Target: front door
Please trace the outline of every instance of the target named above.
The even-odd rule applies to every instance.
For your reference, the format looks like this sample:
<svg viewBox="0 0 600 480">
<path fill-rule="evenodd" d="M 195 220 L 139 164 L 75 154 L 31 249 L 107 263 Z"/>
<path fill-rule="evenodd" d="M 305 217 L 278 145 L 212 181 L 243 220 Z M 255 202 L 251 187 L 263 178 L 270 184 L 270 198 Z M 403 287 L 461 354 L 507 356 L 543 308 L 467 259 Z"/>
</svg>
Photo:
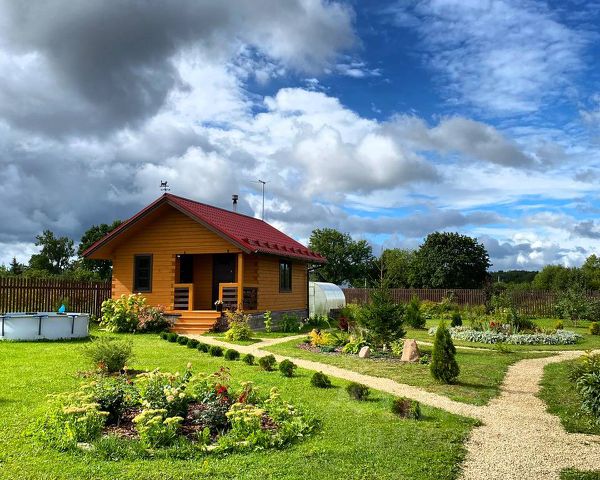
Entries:
<svg viewBox="0 0 600 480">
<path fill-rule="evenodd" d="M 212 298 L 213 305 L 219 298 L 219 283 L 231 283 L 235 282 L 236 259 L 237 259 L 235 254 L 215 254 L 213 257 L 213 275 Z"/>
</svg>

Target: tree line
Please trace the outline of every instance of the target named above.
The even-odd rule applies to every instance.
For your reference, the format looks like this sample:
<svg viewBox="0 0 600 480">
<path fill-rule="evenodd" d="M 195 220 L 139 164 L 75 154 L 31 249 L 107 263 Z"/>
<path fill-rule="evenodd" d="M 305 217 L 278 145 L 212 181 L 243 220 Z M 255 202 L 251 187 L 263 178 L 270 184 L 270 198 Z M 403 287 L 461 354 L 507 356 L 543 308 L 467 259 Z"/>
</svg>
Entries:
<svg viewBox="0 0 600 480">
<path fill-rule="evenodd" d="M 21 276 L 31 278 L 62 278 L 76 280 L 86 280 L 93 281 L 110 280 L 112 272 L 112 262 L 105 260 L 90 260 L 83 258 L 82 253 L 95 242 L 121 224 L 119 219 L 110 224 L 93 225 L 82 236 L 76 248 L 73 239 L 66 236 L 56 236 L 51 230 L 46 230 L 36 237 L 35 245 L 40 249 L 39 253 L 33 254 L 27 264 L 21 264 L 14 258 L 8 267 L 0 265 L 0 276 Z"/>
</svg>

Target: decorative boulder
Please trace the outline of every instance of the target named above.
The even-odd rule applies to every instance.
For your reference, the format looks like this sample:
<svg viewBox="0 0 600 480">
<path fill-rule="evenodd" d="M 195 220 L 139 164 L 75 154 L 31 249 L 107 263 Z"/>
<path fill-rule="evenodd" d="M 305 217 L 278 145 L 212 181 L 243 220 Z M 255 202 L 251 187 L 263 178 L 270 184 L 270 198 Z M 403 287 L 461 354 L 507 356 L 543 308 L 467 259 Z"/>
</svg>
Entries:
<svg viewBox="0 0 600 480">
<path fill-rule="evenodd" d="M 417 344 L 416 340 L 412 339 L 405 340 L 402 352 L 401 361 L 410 362 L 418 362 L 420 358 L 420 353 Z"/>
<path fill-rule="evenodd" d="M 359 358 L 366 358 L 370 357 L 370 348 L 369 346 L 365 346 L 360 349 L 359 354 L 358 353 Z"/>
</svg>

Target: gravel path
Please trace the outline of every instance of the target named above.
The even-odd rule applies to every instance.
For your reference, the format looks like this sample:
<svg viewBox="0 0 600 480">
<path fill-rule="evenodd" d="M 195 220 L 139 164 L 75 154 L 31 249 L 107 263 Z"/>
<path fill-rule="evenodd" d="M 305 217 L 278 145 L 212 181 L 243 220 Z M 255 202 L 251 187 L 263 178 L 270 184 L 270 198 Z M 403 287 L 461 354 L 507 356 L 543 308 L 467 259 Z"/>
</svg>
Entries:
<svg viewBox="0 0 600 480">
<path fill-rule="evenodd" d="M 322 372 L 335 377 L 362 383 L 372 388 L 396 395 L 410 397 L 430 406 L 446 410 L 452 413 L 481 420 L 482 425 L 474 429 L 466 444 L 467 454 L 462 467 L 462 479 L 467 480 L 544 480 L 559 479 L 561 470 L 572 468 L 585 471 L 600 470 L 600 436 L 567 433 L 562 426 L 558 417 L 548 413 L 544 402 L 537 397 L 544 367 L 548 364 L 577 358 L 585 352 L 578 351 L 562 351 L 550 357 L 522 360 L 510 366 L 501 388 L 501 394 L 485 406 L 475 406 L 454 401 L 444 396 L 428 392 L 416 387 L 399 383 L 389 379 L 360 374 L 346 369 L 298 358 L 275 355 L 277 362 L 287 358 L 303 368 Z M 232 345 L 211 337 L 195 337 L 205 342 L 231 348 L 260 357 L 268 354 L 262 348 L 306 336 L 299 336 L 269 339 L 247 346 Z"/>
</svg>

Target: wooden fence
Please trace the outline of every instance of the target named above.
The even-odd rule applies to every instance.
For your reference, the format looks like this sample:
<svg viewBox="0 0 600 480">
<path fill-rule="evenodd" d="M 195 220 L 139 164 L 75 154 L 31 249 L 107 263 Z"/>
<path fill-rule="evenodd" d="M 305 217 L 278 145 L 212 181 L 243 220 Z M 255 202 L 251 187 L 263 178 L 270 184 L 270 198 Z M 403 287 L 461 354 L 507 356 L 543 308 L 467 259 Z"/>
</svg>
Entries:
<svg viewBox="0 0 600 480">
<path fill-rule="evenodd" d="M 101 313 L 101 303 L 111 296 L 111 282 L 94 282 L 72 281 L 53 279 L 31 279 L 16 277 L 0 278 L 0 314 L 11 312 L 35 312 L 54 311 L 58 309 L 62 303 L 67 304 L 70 311 L 75 312 L 89 313 L 99 317 Z"/>
<path fill-rule="evenodd" d="M 391 289 L 390 291 L 396 303 L 407 303 L 415 295 L 424 300 L 439 302 L 445 297 L 452 295 L 458 305 L 486 305 L 486 292 L 481 289 Z M 522 315 L 549 316 L 555 315 L 555 307 L 558 296 L 555 292 L 547 291 L 520 291 L 508 292 L 512 297 L 512 301 Z M 360 288 L 345 288 L 344 292 L 347 302 L 363 304 L 369 301 L 370 289 Z M 587 296 L 596 299 L 600 299 L 600 292 L 590 291 Z"/>
</svg>

